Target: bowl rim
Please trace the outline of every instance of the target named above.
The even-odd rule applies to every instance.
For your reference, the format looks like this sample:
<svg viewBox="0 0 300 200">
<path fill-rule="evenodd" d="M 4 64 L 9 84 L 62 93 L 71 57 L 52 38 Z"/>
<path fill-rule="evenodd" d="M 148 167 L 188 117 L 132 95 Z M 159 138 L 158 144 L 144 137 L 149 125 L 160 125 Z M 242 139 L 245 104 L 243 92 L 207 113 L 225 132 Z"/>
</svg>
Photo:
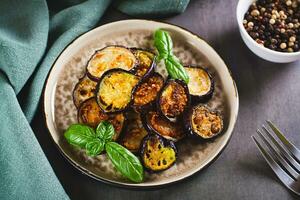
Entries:
<svg viewBox="0 0 300 200">
<path fill-rule="evenodd" d="M 260 45 L 252 38 L 251 37 L 246 30 L 243 25 L 243 21 L 245 13 L 240 13 L 242 12 L 241 9 L 242 4 L 246 2 L 245 0 L 239 0 L 236 9 L 236 16 L 238 24 L 238 26 L 243 35 L 245 36 L 247 40 L 251 42 L 254 46 L 267 53 L 272 54 L 276 56 L 284 56 L 288 57 L 293 56 L 300 56 L 300 50 L 296 52 L 281 52 L 273 50 L 270 49 L 261 45 Z M 250 0 L 249 1 L 255 2 L 258 0 Z"/>
<path fill-rule="evenodd" d="M 170 23 L 144 19 L 128 19 L 126 20 L 121 20 L 108 23 L 99 26 L 89 30 L 79 35 L 66 45 L 57 56 L 51 67 L 49 71 L 44 85 L 42 98 L 43 104 L 43 108 L 44 118 L 48 133 L 49 133 L 52 141 L 56 147 L 63 156 L 68 162 L 82 173 L 96 180 L 115 186 L 122 188 L 134 189 L 154 189 L 159 187 L 163 187 L 177 183 L 186 180 L 190 178 L 195 174 L 210 166 L 221 154 L 227 146 L 231 139 L 234 131 L 237 120 L 239 109 L 239 97 L 237 87 L 231 72 L 223 60 L 219 55 L 212 47 L 209 43 L 196 34 L 180 26 Z M 51 103 L 46 102 L 49 98 L 47 100 L 47 93 L 52 91 L 50 90 L 54 88 L 48 88 L 51 75 L 54 70 L 54 67 L 61 56 L 75 41 L 83 36 L 88 33 L 97 29 L 121 23 L 126 23 L 130 22 L 137 22 L 158 23 L 164 25 L 170 26 L 176 29 L 178 29 L 184 32 L 195 39 L 201 40 L 203 42 L 207 44 L 208 48 L 213 51 L 228 72 L 231 79 L 234 90 L 234 94 L 236 102 L 234 106 L 234 111 L 232 114 L 232 126 L 231 131 L 229 128 L 229 136 L 226 142 L 221 145 L 220 146 L 214 155 L 213 155 L 200 167 L 196 170 L 189 173 L 185 176 L 180 177 L 175 180 L 168 181 L 164 181 L 164 183 L 154 184 L 140 185 L 144 183 L 140 183 L 139 184 L 133 183 L 121 182 L 94 175 L 91 171 L 81 166 L 73 160 L 63 151 L 59 145 L 52 136 L 51 131 L 48 124 L 50 116 L 48 116 L 47 109 L 47 105 L 49 104 L 51 108 Z"/>
</svg>

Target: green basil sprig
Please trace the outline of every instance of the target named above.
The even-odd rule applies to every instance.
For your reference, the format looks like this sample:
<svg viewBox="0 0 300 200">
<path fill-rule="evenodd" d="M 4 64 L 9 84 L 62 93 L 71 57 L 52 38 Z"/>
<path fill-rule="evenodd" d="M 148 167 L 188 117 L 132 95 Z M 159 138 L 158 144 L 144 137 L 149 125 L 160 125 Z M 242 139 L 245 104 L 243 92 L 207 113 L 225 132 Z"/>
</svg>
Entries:
<svg viewBox="0 0 300 200">
<path fill-rule="evenodd" d="M 113 136 L 115 133 L 114 128 L 112 124 L 106 121 L 101 122 L 97 127 L 96 130 L 96 136 L 101 139 L 105 141 L 105 142 L 110 141 L 111 141 Z"/>
<path fill-rule="evenodd" d="M 142 182 L 144 178 L 144 172 L 143 167 L 138 158 L 128 150 L 115 142 L 112 142 L 112 138 L 115 133 L 113 125 L 107 121 L 103 121 L 97 126 L 96 131 L 90 127 L 85 125 L 79 124 L 74 124 L 69 127 L 66 131 L 64 135 L 68 143 L 86 150 L 87 155 L 92 156 L 96 156 L 100 154 L 105 149 L 110 159 L 117 170 L 121 172 L 122 175 L 126 177 L 130 180 L 134 182 Z"/>
<path fill-rule="evenodd" d="M 154 44 L 159 54 L 158 58 L 159 60 L 163 59 L 165 63 L 166 68 L 170 76 L 175 79 L 179 79 L 184 80 L 188 85 L 189 79 L 189 77 L 184 68 L 180 62 L 180 60 L 174 55 L 172 51 L 173 47 L 173 43 L 171 38 L 168 32 L 159 29 L 155 31 L 154 36 Z"/>
</svg>

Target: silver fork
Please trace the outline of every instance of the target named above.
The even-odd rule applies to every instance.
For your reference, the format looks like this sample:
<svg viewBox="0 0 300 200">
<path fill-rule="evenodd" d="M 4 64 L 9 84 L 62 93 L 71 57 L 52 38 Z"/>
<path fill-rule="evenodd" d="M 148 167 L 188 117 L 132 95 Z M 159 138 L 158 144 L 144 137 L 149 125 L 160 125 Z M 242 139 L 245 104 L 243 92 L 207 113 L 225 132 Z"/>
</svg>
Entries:
<svg viewBox="0 0 300 200">
<path fill-rule="evenodd" d="M 267 121 L 268 127 L 263 125 L 261 129 L 257 129 L 258 135 L 265 144 L 268 147 L 269 151 L 264 148 L 261 142 L 259 142 L 255 136 L 251 136 L 263 156 L 269 165 L 277 176 L 286 187 L 296 194 L 300 196 L 300 152 L 298 148 L 293 145 L 271 121 Z M 277 141 L 273 135 L 274 135 L 278 138 L 280 142 Z"/>
</svg>

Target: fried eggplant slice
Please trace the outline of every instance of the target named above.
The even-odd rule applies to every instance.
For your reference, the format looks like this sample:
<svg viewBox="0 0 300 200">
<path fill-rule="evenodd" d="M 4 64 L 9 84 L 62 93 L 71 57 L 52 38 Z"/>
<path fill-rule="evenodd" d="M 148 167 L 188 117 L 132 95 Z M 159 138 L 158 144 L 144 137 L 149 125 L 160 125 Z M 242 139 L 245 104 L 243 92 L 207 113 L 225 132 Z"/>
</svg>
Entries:
<svg viewBox="0 0 300 200">
<path fill-rule="evenodd" d="M 182 116 L 187 109 L 189 108 L 190 102 L 190 97 L 187 85 L 183 81 L 176 79 L 169 79 L 166 83 L 160 94 L 160 95 L 157 100 L 157 106 L 158 108 L 164 116 L 173 121 L 173 120 L 176 121 L 178 117 Z"/>
<path fill-rule="evenodd" d="M 199 102 L 197 103 L 202 102 L 202 103 L 208 101 L 212 96 L 214 89 L 214 82 L 212 77 L 208 71 L 201 67 L 193 66 L 187 66 L 186 65 L 185 70 L 190 78 L 188 85 L 189 92 L 192 97 L 193 100 Z"/>
<path fill-rule="evenodd" d="M 180 122 L 175 123 L 170 121 L 163 116 L 158 112 L 154 111 L 144 111 L 142 115 L 142 119 L 144 127 L 149 131 L 147 132 L 153 132 L 165 138 L 166 139 L 176 142 L 180 140 L 186 136 L 184 129 L 183 124 L 179 123 Z"/>
<path fill-rule="evenodd" d="M 131 48 L 131 49 L 133 53 L 136 57 L 138 62 L 137 61 L 137 65 L 134 70 L 136 75 L 140 77 L 145 77 L 151 74 L 154 70 L 156 64 L 155 63 L 155 54 L 150 51 L 142 49 L 135 48 Z"/>
<path fill-rule="evenodd" d="M 81 104 L 78 110 L 78 122 L 84 124 L 88 125 L 94 128 L 96 128 L 100 122 L 104 121 L 108 121 L 113 124 L 116 133 L 113 137 L 114 142 L 115 141 L 119 138 L 120 134 L 121 133 L 125 123 L 125 117 L 123 113 L 115 114 L 105 114 L 100 108 L 96 101 L 95 97 L 92 97 Z"/>
<path fill-rule="evenodd" d="M 199 137 L 203 139 L 208 139 L 213 138 L 220 134 L 222 132 L 223 128 L 223 120 L 220 114 L 217 112 L 210 109 L 207 106 L 200 104 L 191 109 L 191 110 L 186 118 L 186 126 L 190 133 L 191 134 Z"/>
<path fill-rule="evenodd" d="M 156 172 L 168 169 L 169 168 L 176 162 L 177 155 L 177 151 L 175 146 L 173 142 L 172 141 L 168 141 L 158 135 L 154 134 L 150 134 L 144 138 L 141 151 L 141 156 L 142 162 L 145 168 L 153 172 Z"/>
<path fill-rule="evenodd" d="M 86 100 L 96 95 L 95 94 L 95 93 L 97 82 L 93 81 L 86 76 L 84 76 L 84 77 L 80 79 L 78 83 L 76 84 L 74 89 L 73 92 L 73 101 L 76 107 L 78 108 L 81 103 Z"/>
<path fill-rule="evenodd" d="M 129 71 L 135 68 L 137 61 L 136 57 L 134 55 L 131 50 L 125 47 L 119 46 L 108 46 L 104 48 L 95 52 L 96 53 L 92 56 L 87 65 L 87 73 L 90 78 L 96 81 L 100 79 L 103 74 L 104 73 L 110 69 L 119 68 Z"/>
<path fill-rule="evenodd" d="M 104 73 L 98 84 L 97 89 L 96 97 L 99 105 L 102 110 L 106 113 L 112 113 L 121 112 L 127 109 L 130 105 L 132 101 L 132 94 L 134 89 L 139 81 L 139 77 L 138 77 L 131 73 L 122 69 L 113 69 Z"/>
<path fill-rule="evenodd" d="M 141 82 L 135 89 L 133 92 L 133 107 L 138 111 L 142 109 L 143 108 L 147 107 L 151 104 L 154 103 L 158 95 L 163 87 L 164 83 L 164 79 L 163 78 L 160 74 L 156 73 L 153 74 L 146 79 Z"/>
<path fill-rule="evenodd" d="M 126 148 L 132 152 L 136 154 L 139 150 L 143 139 L 148 133 L 144 127 L 141 120 L 140 114 L 133 111 L 132 111 L 128 113 L 129 117 L 128 118 L 128 123 L 123 133 L 122 134 L 121 144 Z"/>
</svg>

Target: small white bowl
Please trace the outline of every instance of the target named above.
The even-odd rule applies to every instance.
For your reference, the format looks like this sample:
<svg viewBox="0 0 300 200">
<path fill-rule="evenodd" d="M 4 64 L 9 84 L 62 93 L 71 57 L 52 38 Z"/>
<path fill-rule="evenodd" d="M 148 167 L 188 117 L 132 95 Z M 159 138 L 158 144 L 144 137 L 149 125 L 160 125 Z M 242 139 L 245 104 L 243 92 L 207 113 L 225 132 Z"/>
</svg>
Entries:
<svg viewBox="0 0 300 200">
<path fill-rule="evenodd" d="M 249 49 L 258 56 L 266 60 L 277 63 L 285 63 L 292 62 L 298 60 L 300 60 L 300 51 L 296 52 L 289 53 L 287 52 L 280 52 L 272 50 L 269 49 L 260 45 L 254 40 L 253 40 L 247 32 L 243 25 L 243 21 L 245 13 L 246 13 L 250 6 L 255 0 L 239 0 L 237 7 L 236 13 L 238 25 L 239 27 L 240 33 L 244 42 L 245 42 Z"/>
</svg>

